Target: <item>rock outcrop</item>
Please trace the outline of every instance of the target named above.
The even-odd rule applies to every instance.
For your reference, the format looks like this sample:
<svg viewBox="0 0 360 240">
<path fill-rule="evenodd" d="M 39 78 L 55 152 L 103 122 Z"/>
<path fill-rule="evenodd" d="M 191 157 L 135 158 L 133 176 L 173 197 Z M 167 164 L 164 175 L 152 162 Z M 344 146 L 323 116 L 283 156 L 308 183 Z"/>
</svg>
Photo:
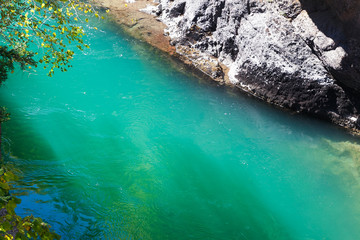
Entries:
<svg viewBox="0 0 360 240">
<path fill-rule="evenodd" d="M 177 51 L 185 61 L 189 62 L 214 79 L 218 81 L 234 85 L 270 103 L 299 112 L 310 114 L 333 122 L 356 131 L 360 129 L 360 120 L 359 115 L 360 103 L 360 74 L 360 47 L 357 32 L 360 26 L 360 5 L 358 0 L 235 0 L 154 0 L 159 4 L 153 11 L 167 26 L 166 32 Z M 350 23 L 353 27 L 349 28 Z"/>
</svg>

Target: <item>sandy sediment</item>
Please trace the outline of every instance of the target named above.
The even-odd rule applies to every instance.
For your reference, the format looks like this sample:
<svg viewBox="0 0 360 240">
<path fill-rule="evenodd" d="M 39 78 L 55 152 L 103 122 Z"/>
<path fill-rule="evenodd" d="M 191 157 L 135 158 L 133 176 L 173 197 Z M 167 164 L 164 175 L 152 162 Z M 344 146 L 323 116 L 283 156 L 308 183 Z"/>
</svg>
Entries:
<svg viewBox="0 0 360 240">
<path fill-rule="evenodd" d="M 96 6 L 103 8 L 108 9 L 110 15 L 119 25 L 123 30 L 131 36 L 146 42 L 155 47 L 159 49 L 172 55 L 176 53 L 175 47 L 170 45 L 170 38 L 164 35 L 164 30 L 167 26 L 155 18 L 157 17 L 146 13 L 139 10 L 152 6 L 157 5 L 151 0 L 138 0 L 134 2 L 133 1 L 119 0 L 94 0 Z"/>
</svg>

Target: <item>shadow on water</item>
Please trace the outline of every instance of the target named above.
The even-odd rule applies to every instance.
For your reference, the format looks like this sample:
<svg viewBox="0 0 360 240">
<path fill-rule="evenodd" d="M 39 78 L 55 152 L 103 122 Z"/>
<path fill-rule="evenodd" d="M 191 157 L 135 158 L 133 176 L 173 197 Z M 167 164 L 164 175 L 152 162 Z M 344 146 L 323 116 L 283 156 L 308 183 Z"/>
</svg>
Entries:
<svg viewBox="0 0 360 240">
<path fill-rule="evenodd" d="M 102 230 L 96 227 L 96 219 L 91 215 L 94 215 L 93 211 L 86 201 L 73 201 L 79 197 L 78 193 L 83 191 L 83 186 L 79 185 L 81 176 L 74 176 L 71 173 L 64 171 L 62 166 L 58 162 L 57 156 L 49 141 L 43 136 L 39 132 L 31 123 L 33 120 L 30 113 L 12 102 L 9 102 L 0 95 L 0 102 L 6 106 L 10 106 L 8 110 L 11 114 L 11 120 L 3 124 L 3 133 L 5 137 L 10 136 L 9 145 L 10 157 L 7 162 L 12 164 L 19 178 L 11 191 L 13 195 L 22 199 L 22 203 L 18 205 L 16 211 L 22 216 L 27 216 L 31 215 L 38 216 L 41 210 L 41 216 L 45 221 L 50 220 L 52 228 L 66 239 L 93 239 L 101 234 Z"/>
<path fill-rule="evenodd" d="M 15 158 L 25 159 L 31 160 L 42 159 L 44 160 L 55 159 L 54 153 L 47 140 L 42 136 L 37 133 L 28 122 L 24 122 L 18 119 L 22 118 L 23 112 L 19 111 L 11 102 L 11 106 L 8 110 L 11 115 L 11 120 L 7 122 L 2 125 L 3 129 L 3 136 L 12 136 L 9 142 L 9 147 L 11 152 L 11 156 Z M 8 106 L 9 104 L 0 97 L 0 101 L 4 106 Z M 26 139 L 29 141 L 22 141 Z"/>
</svg>

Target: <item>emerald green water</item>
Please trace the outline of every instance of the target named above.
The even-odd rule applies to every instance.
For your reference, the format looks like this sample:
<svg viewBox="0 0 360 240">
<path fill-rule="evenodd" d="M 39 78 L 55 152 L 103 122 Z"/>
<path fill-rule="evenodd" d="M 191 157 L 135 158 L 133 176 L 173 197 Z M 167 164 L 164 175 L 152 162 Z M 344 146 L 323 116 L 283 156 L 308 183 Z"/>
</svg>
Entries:
<svg viewBox="0 0 360 240">
<path fill-rule="evenodd" d="M 76 55 L 73 69 L 66 73 L 57 72 L 53 78 L 47 78 L 44 71 L 15 72 L 1 90 L 0 100 L 12 114 L 12 120 L 5 125 L 5 135 L 11 147 L 11 160 L 24 176 L 17 184 L 14 193 L 20 196 L 22 202 L 17 210 L 20 215 L 32 214 L 44 218 L 65 239 L 304 239 L 360 239 L 360 182 L 359 171 L 360 153 L 359 140 L 351 137 L 339 129 L 326 123 L 281 111 L 232 90 L 184 73 L 187 69 L 152 49 L 119 33 L 109 24 L 104 24 L 101 31 L 88 30 L 91 50 Z"/>
</svg>

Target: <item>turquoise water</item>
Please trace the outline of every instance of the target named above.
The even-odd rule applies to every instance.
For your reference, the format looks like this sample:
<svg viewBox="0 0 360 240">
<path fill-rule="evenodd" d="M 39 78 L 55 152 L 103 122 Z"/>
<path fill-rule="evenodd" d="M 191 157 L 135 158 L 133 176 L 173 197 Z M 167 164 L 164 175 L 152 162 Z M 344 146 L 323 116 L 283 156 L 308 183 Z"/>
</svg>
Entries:
<svg viewBox="0 0 360 240">
<path fill-rule="evenodd" d="M 99 32 L 87 29 L 92 49 L 82 53 L 77 53 L 73 69 L 66 73 L 57 72 L 53 78 L 48 78 L 43 71 L 15 72 L 1 90 L 0 100 L 12 114 L 12 120 L 5 125 L 5 135 L 11 147 L 11 161 L 22 173 L 22 179 L 17 183 L 15 193 L 23 200 L 17 211 L 21 215 L 32 214 L 43 218 L 65 239 L 308 239 L 360 239 L 360 153 L 359 140 L 351 137 L 341 130 L 326 123 L 281 111 L 259 102 L 236 91 L 193 76 L 180 64 L 139 42 L 129 39 L 110 24 L 104 24 Z"/>
</svg>

